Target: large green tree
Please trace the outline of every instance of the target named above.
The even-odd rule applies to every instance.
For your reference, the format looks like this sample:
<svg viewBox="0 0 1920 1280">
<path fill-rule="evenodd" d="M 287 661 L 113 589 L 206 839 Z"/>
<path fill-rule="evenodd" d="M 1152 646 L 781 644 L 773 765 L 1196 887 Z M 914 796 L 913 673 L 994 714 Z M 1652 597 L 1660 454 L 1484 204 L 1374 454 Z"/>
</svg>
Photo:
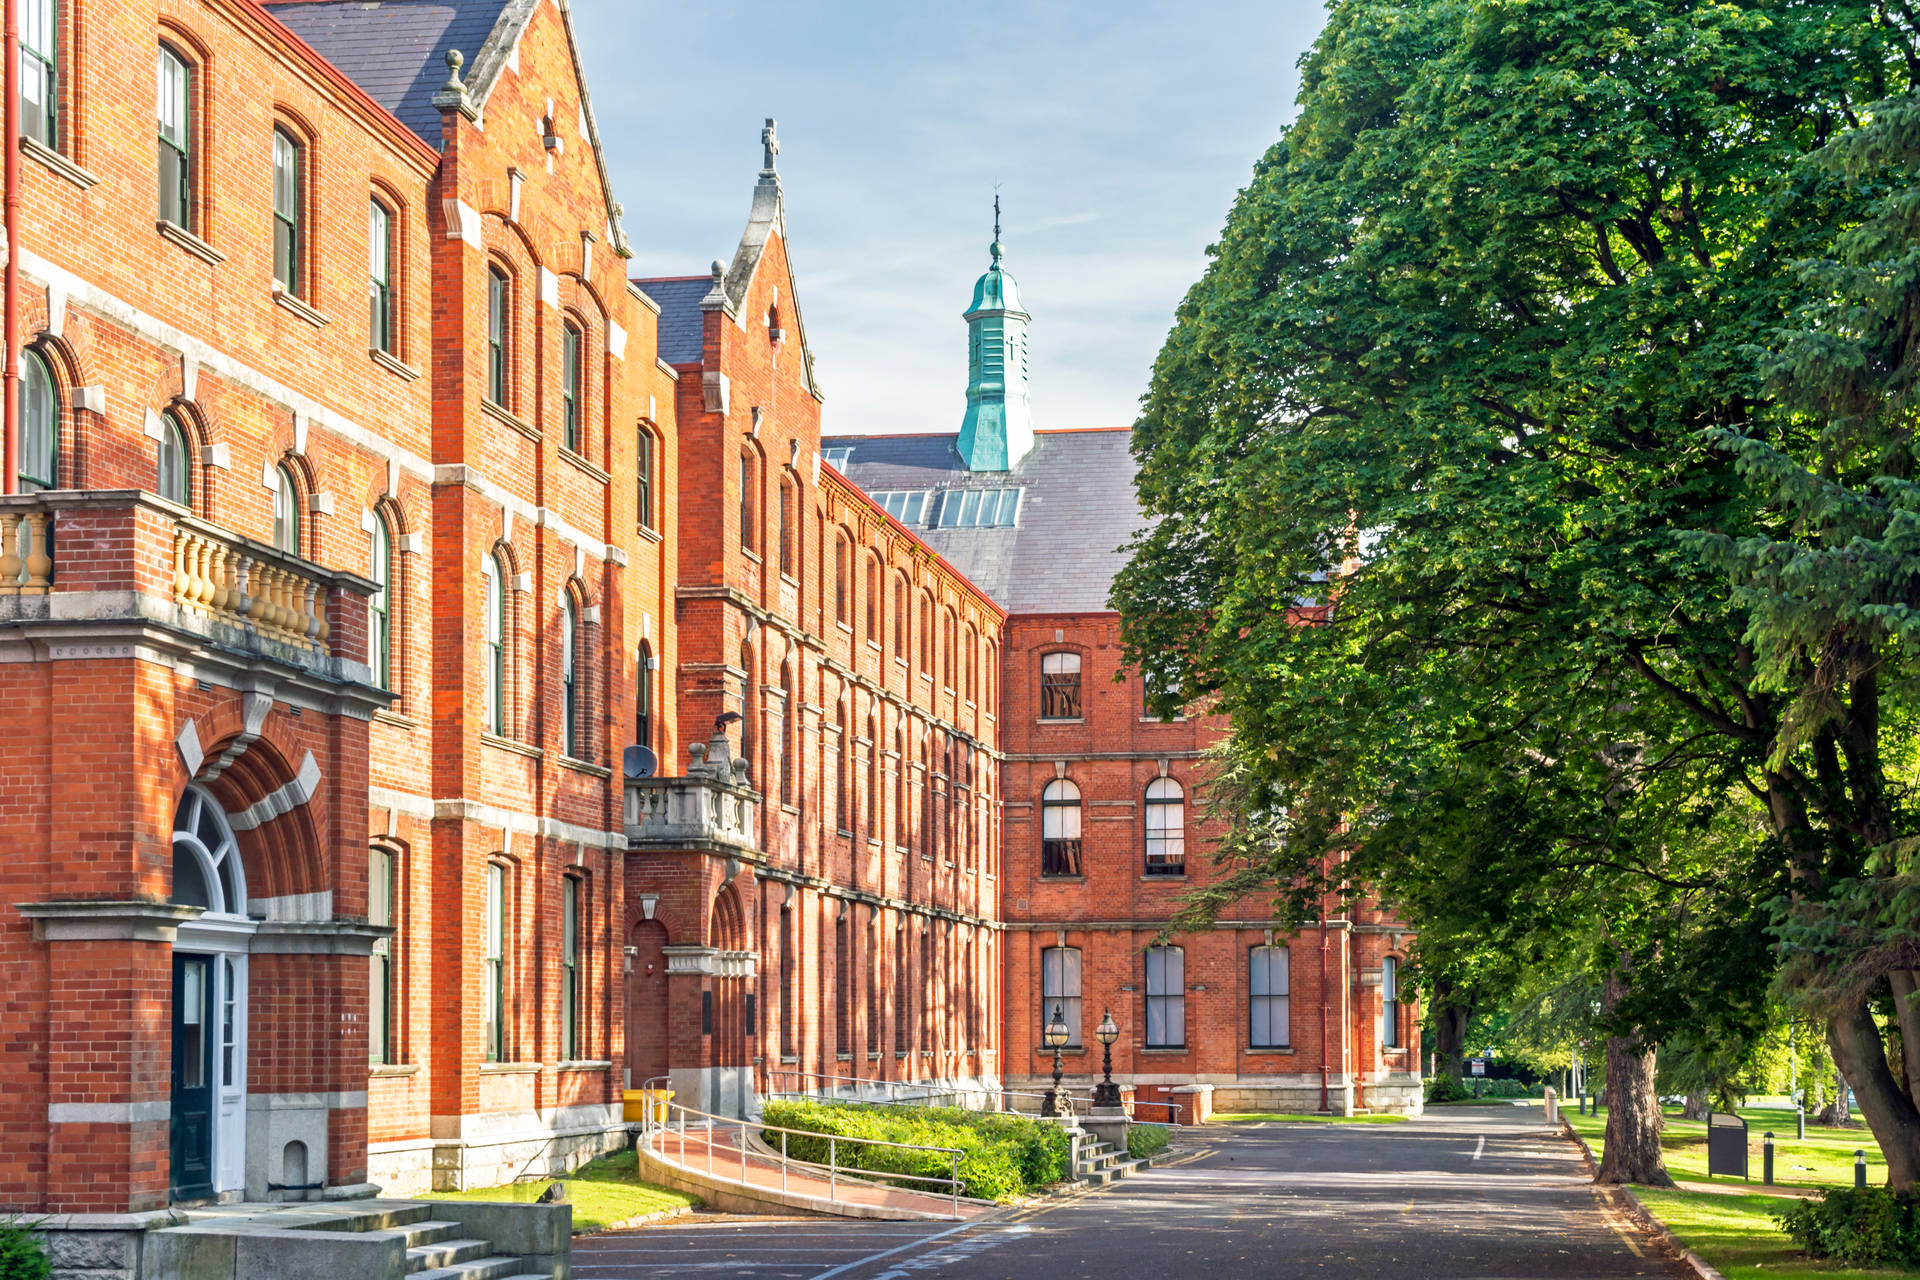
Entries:
<svg viewBox="0 0 1920 1280">
<path fill-rule="evenodd" d="M 1911 970 L 1897 937 L 1916 822 L 1903 783 L 1913 753 L 1905 635 L 1878 581 L 1873 626 L 1777 603 L 1860 530 L 1835 514 L 1848 494 L 1900 508 L 1877 451 L 1842 475 L 1823 462 L 1818 400 L 1815 353 L 1783 373 L 1762 356 L 1810 312 L 1808 263 L 1853 264 L 1834 236 L 1863 217 L 1860 178 L 1808 159 L 1857 128 L 1872 104 L 1908 91 L 1919 64 L 1912 14 L 1876 3 L 1637 0 L 1339 2 L 1304 65 L 1299 117 L 1258 166 L 1160 356 L 1136 436 L 1142 500 L 1156 520 L 1114 588 L 1130 655 L 1166 707 L 1210 697 L 1227 714 L 1262 808 L 1285 814 L 1296 850 L 1391 822 L 1409 860 L 1444 846 L 1438 814 L 1393 799 L 1407 779 L 1503 774 L 1530 751 L 1558 761 L 1633 761 L 1588 785 L 1627 788 L 1647 821 L 1601 857 L 1666 857 L 1677 815 L 1746 801 L 1769 826 L 1764 859 L 1729 862 L 1725 874 L 1778 889 L 1780 953 L 1827 1018 L 1832 1051 L 1856 1089 L 1897 1186 L 1920 1177 L 1920 1096 L 1893 1075 L 1872 1003 Z M 1622 1007 L 1673 990 L 1647 973 L 1687 952 L 1663 943 L 1660 911 L 1624 898 L 1613 905 Z M 1718 956 L 1753 923 L 1712 913 Z"/>
</svg>

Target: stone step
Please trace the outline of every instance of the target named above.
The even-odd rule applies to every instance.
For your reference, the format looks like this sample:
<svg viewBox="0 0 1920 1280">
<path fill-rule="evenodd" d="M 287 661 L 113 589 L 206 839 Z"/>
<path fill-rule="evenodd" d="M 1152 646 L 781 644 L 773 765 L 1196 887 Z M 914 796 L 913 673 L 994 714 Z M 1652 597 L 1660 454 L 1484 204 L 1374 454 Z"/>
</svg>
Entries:
<svg viewBox="0 0 1920 1280">
<path fill-rule="evenodd" d="M 488 1240 L 470 1239 L 445 1239 L 437 1242 L 408 1248 L 406 1252 L 409 1273 L 427 1272 L 455 1267 L 457 1264 L 493 1256 L 493 1246 Z"/>
<path fill-rule="evenodd" d="M 411 1224 L 403 1228 L 405 1243 L 409 1249 L 446 1240 L 450 1237 L 457 1235 L 461 1228 L 458 1223 L 428 1220 Z"/>
<path fill-rule="evenodd" d="M 520 1274 L 521 1261 L 516 1257 L 492 1256 L 455 1264 L 451 1266 L 421 1271 L 412 1273 L 411 1280 L 503 1280 Z"/>
<path fill-rule="evenodd" d="M 342 1215 L 336 1223 L 326 1223 L 316 1229 L 361 1232 L 404 1228 L 427 1221 L 431 1214 L 431 1205 L 415 1203 L 359 1211 Z"/>
</svg>

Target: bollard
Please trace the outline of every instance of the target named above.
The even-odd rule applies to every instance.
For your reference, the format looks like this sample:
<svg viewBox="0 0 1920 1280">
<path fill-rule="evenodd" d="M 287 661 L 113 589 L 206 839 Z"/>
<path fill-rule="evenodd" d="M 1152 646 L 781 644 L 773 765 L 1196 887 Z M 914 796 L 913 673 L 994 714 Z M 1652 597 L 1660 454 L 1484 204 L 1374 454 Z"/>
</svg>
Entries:
<svg viewBox="0 0 1920 1280">
<path fill-rule="evenodd" d="M 1867 1186 L 1866 1177 L 1866 1159 L 1864 1150 L 1856 1150 L 1855 1157 L 1855 1188 L 1864 1190 Z"/>
<path fill-rule="evenodd" d="M 1583 1115 L 1587 1115 L 1587 1096 L 1583 1088 L 1579 1095 L 1578 1106 L 1579 1114 Z"/>
<path fill-rule="evenodd" d="M 1764 1134 L 1763 1149 L 1763 1183 L 1767 1185 L 1774 1184 L 1774 1134 L 1769 1131 Z"/>
<path fill-rule="evenodd" d="M 1805 1105 L 1796 1106 L 1796 1136 L 1799 1141 L 1805 1141 Z"/>
</svg>

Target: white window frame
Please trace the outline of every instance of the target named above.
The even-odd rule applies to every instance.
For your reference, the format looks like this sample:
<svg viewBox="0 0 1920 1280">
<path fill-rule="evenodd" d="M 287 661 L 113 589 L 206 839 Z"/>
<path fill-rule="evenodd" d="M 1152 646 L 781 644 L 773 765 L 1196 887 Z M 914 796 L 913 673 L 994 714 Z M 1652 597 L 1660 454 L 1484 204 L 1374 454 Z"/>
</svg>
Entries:
<svg viewBox="0 0 1920 1280">
<path fill-rule="evenodd" d="M 1290 948 L 1284 945 L 1263 945 L 1249 948 L 1249 1047 L 1256 1050 L 1290 1049 Z"/>
<path fill-rule="evenodd" d="M 1145 954 L 1145 1005 L 1144 1048 L 1187 1048 L 1185 1009 L 1184 949 L 1176 946 L 1146 948 Z"/>
</svg>

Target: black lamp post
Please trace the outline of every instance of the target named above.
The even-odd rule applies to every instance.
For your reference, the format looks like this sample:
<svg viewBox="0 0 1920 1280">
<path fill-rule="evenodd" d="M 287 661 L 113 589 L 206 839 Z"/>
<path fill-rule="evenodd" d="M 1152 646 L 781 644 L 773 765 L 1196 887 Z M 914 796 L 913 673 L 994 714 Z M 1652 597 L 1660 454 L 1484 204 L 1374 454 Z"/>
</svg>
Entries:
<svg viewBox="0 0 1920 1280">
<path fill-rule="evenodd" d="M 1056 1005 L 1051 1018 L 1043 1029 L 1043 1044 L 1053 1052 L 1052 1086 L 1046 1094 L 1039 1113 L 1044 1116 L 1057 1116 L 1061 1114 L 1059 1103 L 1059 1092 L 1063 1074 L 1061 1051 L 1070 1038 L 1070 1032 L 1064 1022 L 1062 1006 Z"/>
<path fill-rule="evenodd" d="M 1095 1035 L 1103 1045 L 1103 1081 L 1094 1088 L 1092 1106 L 1099 1108 L 1119 1108 L 1123 1105 L 1119 1088 L 1111 1079 L 1111 1047 L 1118 1037 L 1119 1029 L 1108 1011 L 1103 1011 L 1103 1019 L 1096 1029 Z"/>
</svg>

